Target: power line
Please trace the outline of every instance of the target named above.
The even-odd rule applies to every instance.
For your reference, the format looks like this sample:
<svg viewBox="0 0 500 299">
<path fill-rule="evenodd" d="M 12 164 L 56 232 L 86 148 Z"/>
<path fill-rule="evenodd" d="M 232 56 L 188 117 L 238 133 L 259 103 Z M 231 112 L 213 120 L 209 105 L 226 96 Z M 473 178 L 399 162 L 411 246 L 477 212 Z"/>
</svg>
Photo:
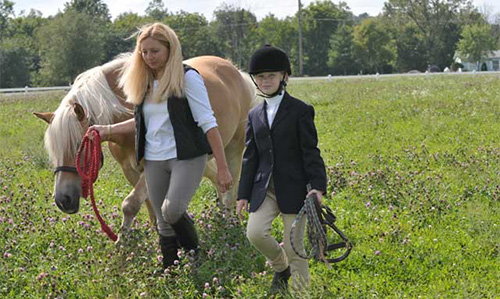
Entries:
<svg viewBox="0 0 500 299">
<path fill-rule="evenodd" d="M 300 0 L 298 0 L 298 21 L 299 41 L 299 76 L 302 76 L 303 74 L 303 50 L 302 45 L 303 47 L 302 32 L 301 11 L 301 7 L 302 5 Z"/>
</svg>

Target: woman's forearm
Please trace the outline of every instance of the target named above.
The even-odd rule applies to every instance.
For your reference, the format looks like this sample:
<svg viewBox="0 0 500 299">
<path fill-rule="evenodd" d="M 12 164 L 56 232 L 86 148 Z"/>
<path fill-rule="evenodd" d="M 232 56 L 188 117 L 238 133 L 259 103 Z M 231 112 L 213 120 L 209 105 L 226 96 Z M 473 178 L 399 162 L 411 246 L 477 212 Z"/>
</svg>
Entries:
<svg viewBox="0 0 500 299">
<path fill-rule="evenodd" d="M 222 139 L 219 131 L 217 127 L 214 127 L 206 132 L 207 139 L 212 149 L 213 155 L 216 161 L 217 169 L 217 178 L 219 186 L 219 190 L 223 193 L 227 192 L 232 186 L 233 179 L 226 161 L 223 145 Z"/>
<path fill-rule="evenodd" d="M 131 118 L 131 119 L 118 123 L 111 125 L 110 130 L 111 128 L 112 134 L 122 135 L 123 134 L 128 134 L 134 132 L 135 128 L 135 122 L 134 118 Z"/>
<path fill-rule="evenodd" d="M 133 118 L 128 120 L 118 123 L 111 125 L 95 125 L 90 127 L 89 129 L 97 130 L 100 136 L 102 141 L 109 141 L 113 142 L 118 143 L 122 140 L 124 135 L 132 133 L 135 131 L 135 121 Z"/>
<path fill-rule="evenodd" d="M 107 138 L 108 141 L 116 142 L 119 143 L 121 139 L 122 141 L 124 135 L 130 134 L 135 132 L 135 120 L 136 119 L 132 118 L 131 119 L 118 123 L 111 125 L 108 126 L 106 131 L 109 135 Z"/>
<path fill-rule="evenodd" d="M 219 169 L 226 169 L 228 168 L 227 163 L 224 152 L 222 139 L 219 131 L 217 127 L 214 127 L 206 132 L 206 134 L 207 138 L 212 150 L 214 158 L 215 158 L 218 170 Z"/>
</svg>

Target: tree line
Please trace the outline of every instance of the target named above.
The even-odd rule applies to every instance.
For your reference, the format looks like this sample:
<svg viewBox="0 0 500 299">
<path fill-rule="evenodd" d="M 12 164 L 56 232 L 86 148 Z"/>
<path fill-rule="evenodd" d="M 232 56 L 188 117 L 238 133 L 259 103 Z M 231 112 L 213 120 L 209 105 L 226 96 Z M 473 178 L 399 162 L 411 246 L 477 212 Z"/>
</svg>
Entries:
<svg viewBox="0 0 500 299">
<path fill-rule="evenodd" d="M 188 58 L 202 55 L 215 55 L 229 59 L 239 68 L 245 70 L 251 53 L 264 44 L 271 44 L 284 50 L 290 55 L 293 75 L 299 75 L 299 29 L 298 14 L 280 19 L 271 13 L 259 21 L 251 11 L 223 3 L 213 12 L 214 18 L 211 22 L 199 13 L 172 12 L 167 9 L 162 0 L 151 0 L 144 14 L 124 13 L 112 20 L 107 5 L 101 0 L 71 0 L 64 4 L 64 9 L 54 16 L 43 17 L 41 11 L 32 10 L 15 17 L 14 10 L 15 3 L 8 0 L 0 0 L 0 88 L 15 87 L 69 85 L 78 74 L 85 70 L 113 59 L 117 54 L 133 50 L 135 43 L 133 35 L 141 25 L 158 21 L 167 24 L 175 30 L 182 44 L 184 58 Z M 344 1 L 336 4 L 331 1 L 316 1 L 301 9 L 301 18 L 303 75 L 350 75 L 354 74 L 406 72 L 413 70 L 424 71 L 430 66 L 457 68 L 454 54 L 460 53 L 470 61 L 479 63 L 493 50 L 499 49 L 500 17 L 490 16 L 474 7 L 471 0 L 437 0 L 431 1 L 389 0 L 384 3 L 384 11 L 374 18 L 366 14 L 354 15 Z"/>
</svg>

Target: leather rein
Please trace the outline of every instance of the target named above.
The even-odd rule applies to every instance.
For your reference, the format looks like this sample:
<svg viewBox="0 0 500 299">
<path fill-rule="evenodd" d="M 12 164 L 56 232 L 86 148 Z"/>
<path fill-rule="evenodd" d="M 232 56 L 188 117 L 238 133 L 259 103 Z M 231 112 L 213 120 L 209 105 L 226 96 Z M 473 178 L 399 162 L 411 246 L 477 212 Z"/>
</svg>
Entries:
<svg viewBox="0 0 500 299">
<path fill-rule="evenodd" d="M 291 245 L 296 254 L 305 259 L 313 258 L 317 260 L 325 262 L 326 264 L 339 262 L 347 258 L 353 246 L 341 230 L 335 225 L 336 217 L 328 206 L 324 205 L 320 205 L 315 193 L 313 195 L 306 197 L 304 205 L 293 222 L 290 234 Z M 307 235 L 309 243 L 312 247 L 310 254 L 305 254 L 296 248 L 294 238 L 297 224 L 301 219 L 302 217 L 306 217 L 307 231 Z M 328 244 L 327 235 L 327 231 L 328 227 L 332 229 L 341 237 L 342 241 L 337 243 Z M 339 256 L 332 258 L 327 258 L 328 252 L 344 248 L 346 250 Z M 308 193 L 311 189 L 311 185 L 307 185 Z"/>
</svg>

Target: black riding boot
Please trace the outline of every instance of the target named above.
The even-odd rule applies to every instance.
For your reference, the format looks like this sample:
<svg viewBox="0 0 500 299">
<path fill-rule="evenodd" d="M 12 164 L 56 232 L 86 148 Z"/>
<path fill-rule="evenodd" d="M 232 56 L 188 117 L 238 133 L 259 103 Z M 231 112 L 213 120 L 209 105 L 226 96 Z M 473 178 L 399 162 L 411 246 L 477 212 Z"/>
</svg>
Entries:
<svg viewBox="0 0 500 299">
<path fill-rule="evenodd" d="M 287 291 L 288 287 L 288 281 L 291 276 L 290 267 L 288 267 L 288 268 L 281 272 L 275 272 L 270 290 L 271 295 L 272 294 L 278 294 L 276 293 Z"/>
<path fill-rule="evenodd" d="M 160 237 L 159 241 L 163 257 L 162 263 L 163 265 L 163 269 L 165 269 L 170 266 L 173 265 L 175 260 L 178 260 L 177 252 L 179 247 L 176 236 L 170 236 L 168 237 L 160 235 Z"/>
<path fill-rule="evenodd" d="M 171 225 L 175 232 L 180 245 L 184 250 L 188 252 L 194 250 L 195 254 L 195 258 L 199 252 L 199 241 L 195 226 L 194 225 L 194 221 L 189 217 L 187 213 L 184 213 L 182 217 L 175 223 Z"/>
</svg>

